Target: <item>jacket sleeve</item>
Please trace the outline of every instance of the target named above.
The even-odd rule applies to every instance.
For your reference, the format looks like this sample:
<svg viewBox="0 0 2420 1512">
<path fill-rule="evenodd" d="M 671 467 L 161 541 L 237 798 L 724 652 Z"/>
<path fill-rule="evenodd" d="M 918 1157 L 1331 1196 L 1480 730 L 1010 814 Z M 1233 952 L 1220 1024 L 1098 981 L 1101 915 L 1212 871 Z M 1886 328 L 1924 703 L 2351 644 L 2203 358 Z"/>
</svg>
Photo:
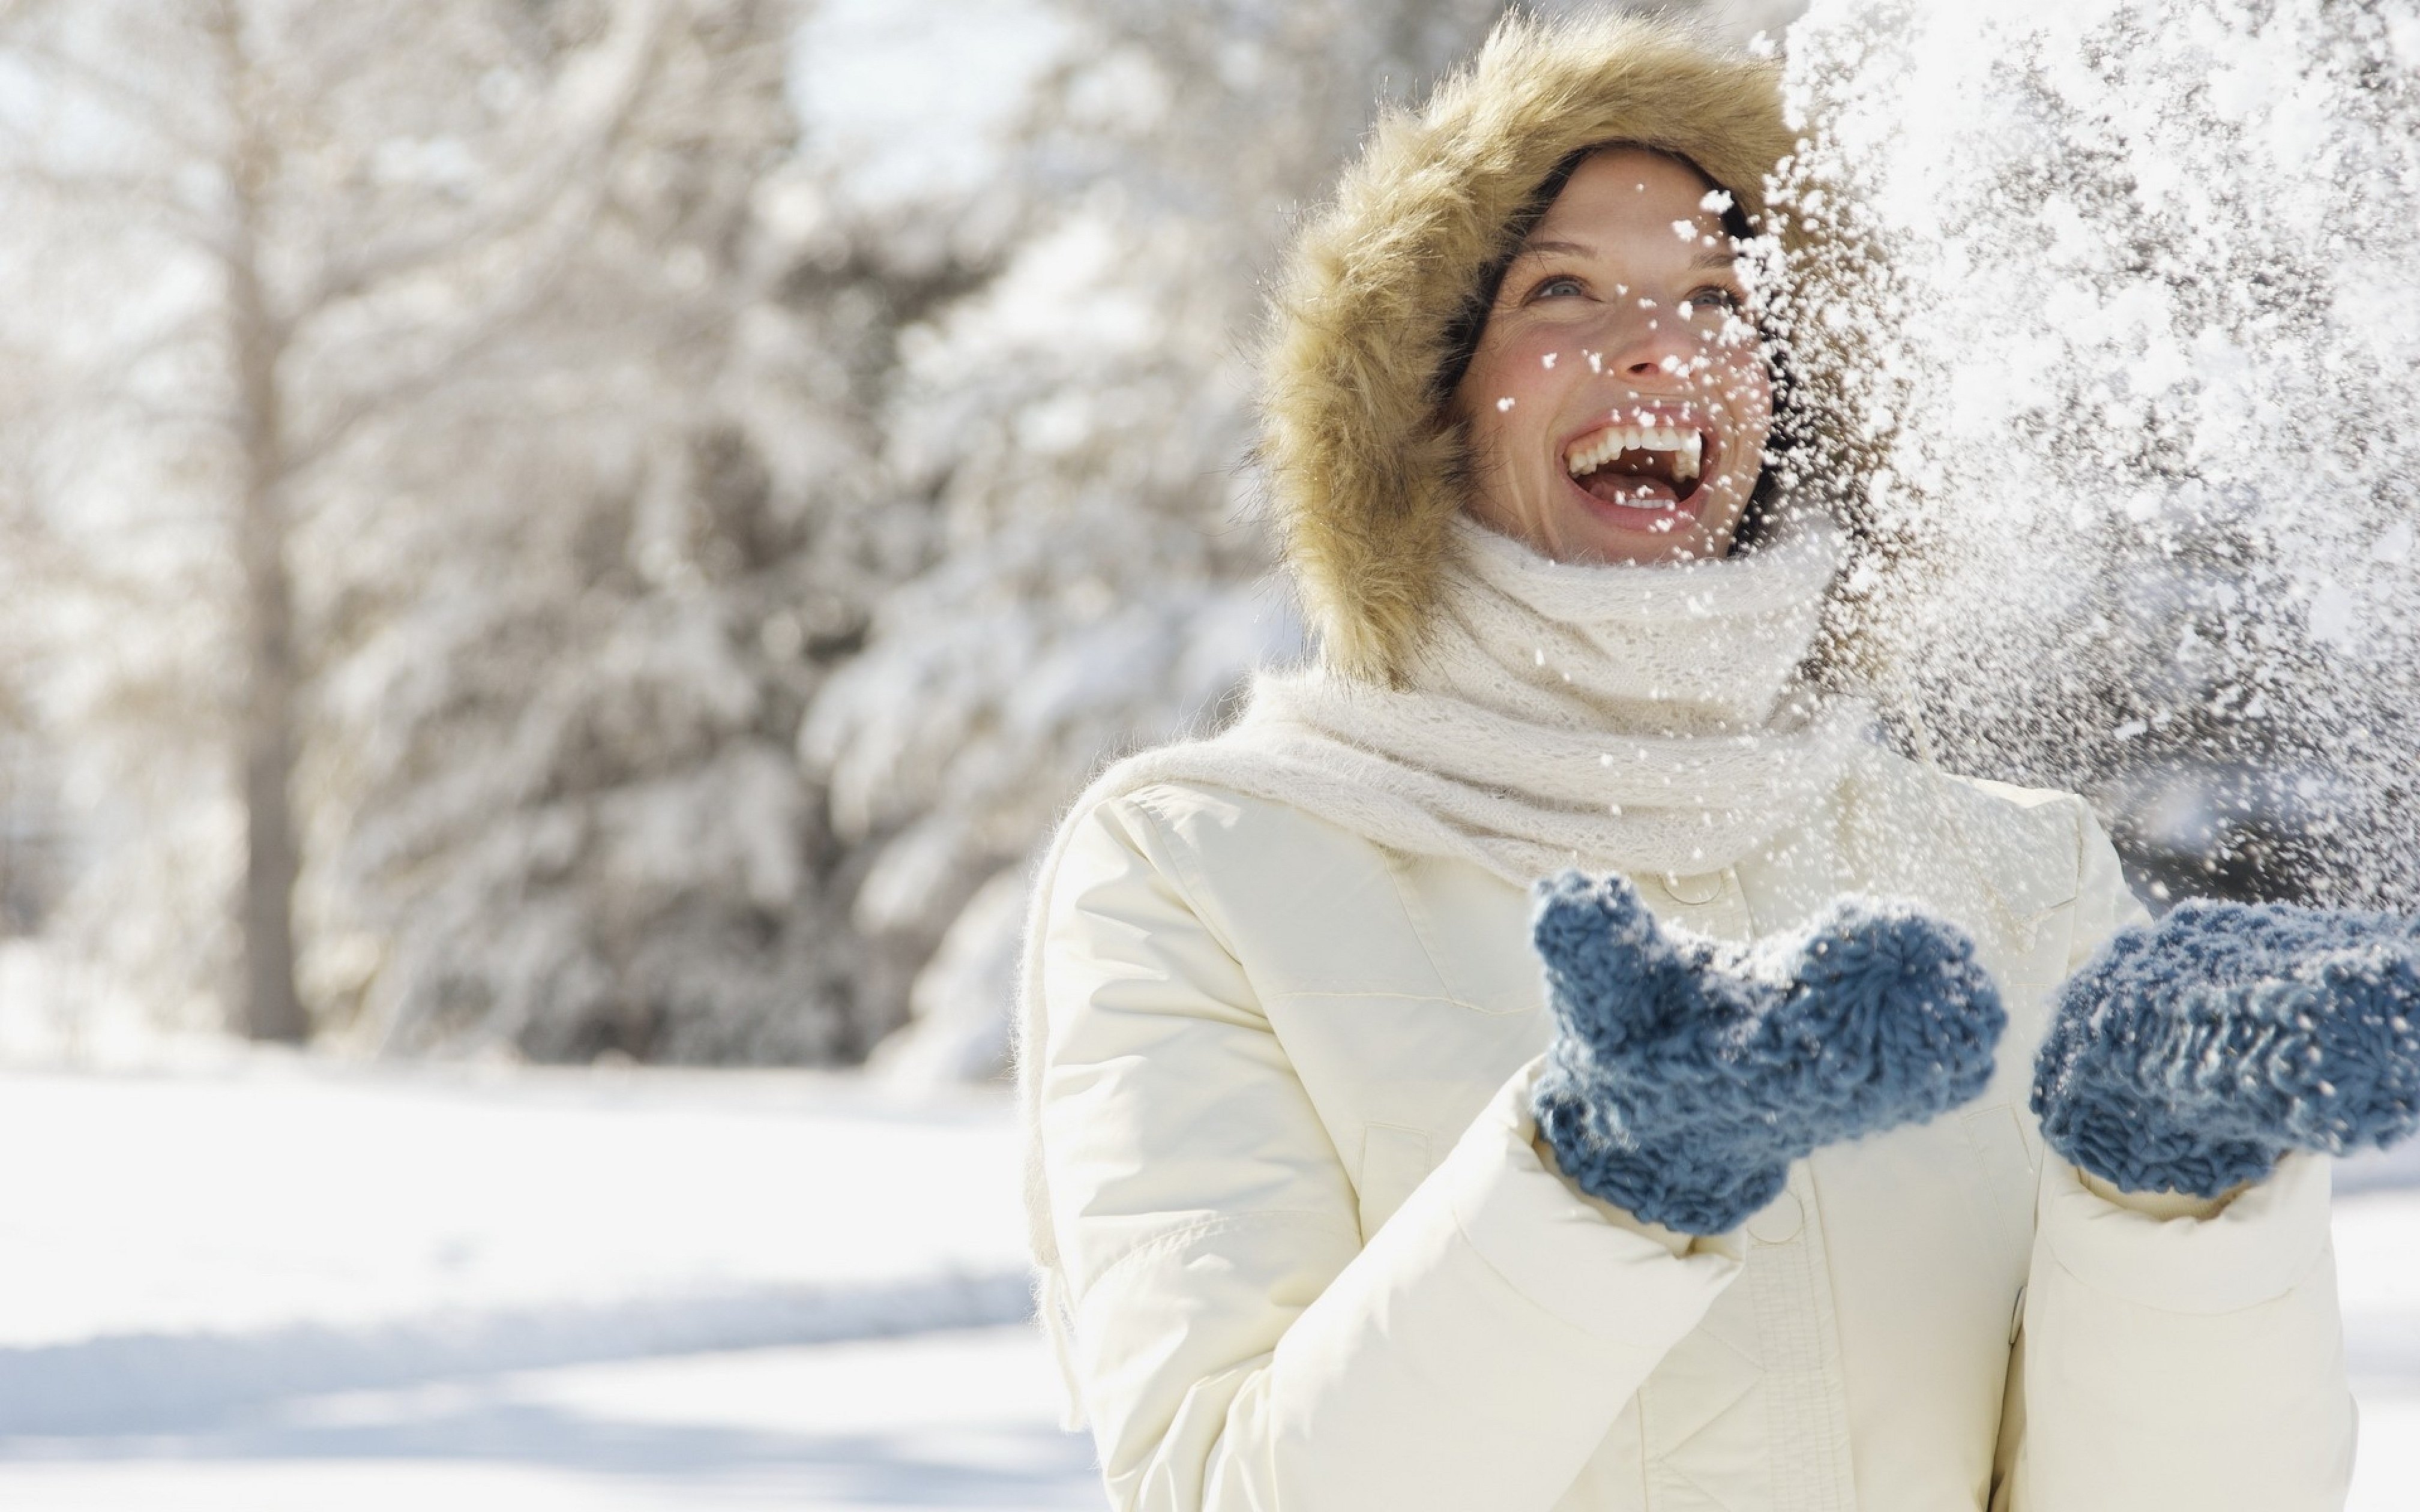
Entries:
<svg viewBox="0 0 2420 1512">
<path fill-rule="evenodd" d="M 1043 919 L 1042 983 L 1048 1016 L 1038 1130 L 1055 1233 L 1072 1298 L 1075 1362 L 1113 1506 L 1121 1508 L 1454 1509 L 1544 1512 L 1565 1491 L 1645 1376 L 1738 1273 L 1738 1253 L 1717 1242 L 1690 1245 L 1598 1210 L 1539 1160 L 1527 1104 L 1538 1060 L 1509 1079 L 1438 1165 L 1364 1247 L 1346 1170 L 1240 964 L 1190 899 L 1189 858 L 1143 808 L 1118 800 L 1082 818 L 1065 843 Z"/>
<path fill-rule="evenodd" d="M 2268 1180 L 2216 1201 L 2120 1194 L 2044 1150 L 2035 1242 L 2019 1335 L 2002 1460 L 2013 1473 L 1999 1503 L 2019 1512 L 2086 1512 L 2174 1506 L 2203 1512 L 2295 1512 L 2343 1507 L 2351 1470 L 2356 1417 L 2345 1373 L 2329 1226 L 2329 1165 L 2316 1155 L 2288 1154 Z M 2149 917 L 2127 890 L 2109 840 L 2087 813 L 2071 972 L 2117 930 Z"/>
</svg>

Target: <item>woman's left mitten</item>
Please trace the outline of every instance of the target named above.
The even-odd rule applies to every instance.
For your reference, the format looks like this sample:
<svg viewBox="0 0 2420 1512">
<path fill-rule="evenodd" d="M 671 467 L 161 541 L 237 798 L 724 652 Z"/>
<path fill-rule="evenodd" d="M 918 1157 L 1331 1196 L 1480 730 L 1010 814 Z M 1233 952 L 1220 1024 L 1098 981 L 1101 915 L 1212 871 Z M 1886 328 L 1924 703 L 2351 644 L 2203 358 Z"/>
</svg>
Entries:
<svg viewBox="0 0 2420 1512">
<path fill-rule="evenodd" d="M 2172 1191 L 2209 1198 L 2267 1175 L 2281 1153 L 2295 1149 L 2335 1154 L 2393 1143 L 2420 1128 L 2420 949 L 2411 920 L 2301 906 L 2201 902 L 2182 903 L 2153 926 L 2125 929 L 2060 989 L 2037 1064 L 2031 1103 L 2049 1145 L 2079 1168 L 2129 1192 Z"/>
<path fill-rule="evenodd" d="M 1581 1189 L 1676 1231 L 1714 1234 L 1734 1228 L 1780 1193 L 1790 1163 L 1826 1144 L 1931 1118 L 1977 1096 L 1989 1081 L 2005 1016 L 1997 992 L 1962 933 L 1902 906 L 1845 900 L 1806 931 L 1744 949 L 1661 928 L 1624 880 L 1570 872 L 1541 884 L 1533 931 L 1558 1029 L 1532 1106 L 1561 1168 Z"/>
</svg>

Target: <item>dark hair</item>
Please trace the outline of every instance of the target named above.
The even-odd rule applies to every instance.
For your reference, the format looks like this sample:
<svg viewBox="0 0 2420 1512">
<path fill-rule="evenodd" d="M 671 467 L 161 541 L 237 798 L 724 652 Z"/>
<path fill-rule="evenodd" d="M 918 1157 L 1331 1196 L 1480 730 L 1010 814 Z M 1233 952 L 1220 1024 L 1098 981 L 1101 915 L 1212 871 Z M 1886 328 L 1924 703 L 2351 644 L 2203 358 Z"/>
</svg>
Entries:
<svg viewBox="0 0 2420 1512">
<path fill-rule="evenodd" d="M 1607 141 L 1578 148 L 1559 160 L 1508 224 L 1506 251 L 1481 270 L 1471 291 L 1446 328 L 1443 351 L 1432 387 L 1434 401 L 1441 407 L 1448 402 L 1468 369 L 1511 265 L 1523 245 L 1582 163 L 1597 153 L 1621 147 L 1638 147 L 1680 162 L 1718 189 L 1724 188 L 1687 156 L 1630 142 Z M 1776 453 L 1786 453 L 1793 446 L 1794 389 L 1786 350 L 1761 321 L 1758 332 L 1770 357 L 1774 388 L 1774 420 L 1759 476 L 1731 538 L 1734 548 L 1752 545 L 1770 523 L 1782 482 Z M 1735 194 L 1721 215 L 1724 231 L 1737 241 L 1750 240 L 1755 232 Z"/>
</svg>

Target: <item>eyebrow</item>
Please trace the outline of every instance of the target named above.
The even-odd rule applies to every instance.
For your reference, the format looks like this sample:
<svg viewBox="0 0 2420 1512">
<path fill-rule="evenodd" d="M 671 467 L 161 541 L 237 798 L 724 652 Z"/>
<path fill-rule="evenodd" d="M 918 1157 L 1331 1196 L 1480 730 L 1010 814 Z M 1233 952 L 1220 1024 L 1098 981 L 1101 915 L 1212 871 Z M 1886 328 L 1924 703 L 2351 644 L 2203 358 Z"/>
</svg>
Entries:
<svg viewBox="0 0 2420 1512">
<path fill-rule="evenodd" d="M 1595 249 L 1585 244 L 1561 240 L 1547 239 L 1526 242 L 1516 255 L 1523 257 L 1543 255 L 1563 255 L 1592 258 L 1598 255 Z M 1691 261 L 1690 268 L 1702 270 L 1728 269 L 1736 266 L 1738 259 L 1735 253 L 1726 250 L 1714 250 L 1701 253 Z"/>
</svg>

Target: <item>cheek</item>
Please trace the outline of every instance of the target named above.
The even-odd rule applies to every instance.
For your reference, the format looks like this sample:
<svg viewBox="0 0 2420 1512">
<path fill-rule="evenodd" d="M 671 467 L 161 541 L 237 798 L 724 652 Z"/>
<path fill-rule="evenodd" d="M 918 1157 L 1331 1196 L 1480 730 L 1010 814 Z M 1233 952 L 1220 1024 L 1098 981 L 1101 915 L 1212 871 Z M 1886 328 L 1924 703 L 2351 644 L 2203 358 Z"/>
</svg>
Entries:
<svg viewBox="0 0 2420 1512">
<path fill-rule="evenodd" d="M 1485 409 L 1510 417 L 1525 408 L 1534 412 L 1544 402 L 1549 402 L 1571 382 L 1570 366 L 1576 359 L 1563 350 L 1564 346 L 1550 330 L 1510 333 L 1475 359 L 1467 387 L 1474 414 Z M 1508 397 L 1515 402 L 1510 409 L 1501 404 Z"/>
<path fill-rule="evenodd" d="M 1461 405 L 1475 442 L 1497 449 L 1499 456 L 1513 455 L 1504 449 L 1517 439 L 1541 435 L 1551 425 L 1559 407 L 1575 380 L 1573 367 L 1586 365 L 1552 332 L 1514 333 L 1482 346 L 1460 388 Z"/>
<path fill-rule="evenodd" d="M 1740 424 L 1760 434 L 1770 426 L 1773 414 L 1773 381 L 1769 368 L 1759 351 L 1752 350 L 1726 354 L 1716 368 L 1723 399 Z"/>
</svg>

